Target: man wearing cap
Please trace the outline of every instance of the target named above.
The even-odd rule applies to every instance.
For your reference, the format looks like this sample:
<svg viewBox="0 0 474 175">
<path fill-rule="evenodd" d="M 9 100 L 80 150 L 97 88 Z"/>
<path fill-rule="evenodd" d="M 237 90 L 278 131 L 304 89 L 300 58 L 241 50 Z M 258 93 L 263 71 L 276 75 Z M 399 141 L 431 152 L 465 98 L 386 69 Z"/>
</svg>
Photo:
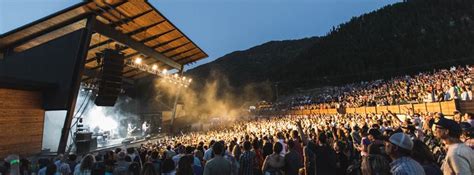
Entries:
<svg viewBox="0 0 474 175">
<path fill-rule="evenodd" d="M 420 164 L 410 157 L 413 146 L 413 142 L 409 136 L 400 132 L 399 132 L 392 135 L 385 143 L 385 151 L 390 157 L 393 161 L 389 164 L 391 168 L 390 171 L 393 175 L 424 175 L 425 173 L 423 168 Z"/>
<path fill-rule="evenodd" d="M 461 142 L 460 137 L 462 132 L 461 128 L 459 124 L 453 120 L 444 118 L 435 123 L 435 136 L 441 139 L 447 148 L 447 152 L 446 157 L 441 168 L 444 174 L 473 174 L 474 170 L 474 151 Z"/>
</svg>

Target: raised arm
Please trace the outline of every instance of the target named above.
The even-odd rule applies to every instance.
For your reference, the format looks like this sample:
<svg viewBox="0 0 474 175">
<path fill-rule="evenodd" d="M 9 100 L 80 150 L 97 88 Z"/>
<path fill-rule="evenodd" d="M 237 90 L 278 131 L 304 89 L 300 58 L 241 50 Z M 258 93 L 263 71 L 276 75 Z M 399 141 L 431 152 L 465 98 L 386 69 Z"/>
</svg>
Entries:
<svg viewBox="0 0 474 175">
<path fill-rule="evenodd" d="M 301 134 L 301 138 L 303 142 L 304 145 L 307 145 L 308 141 L 308 140 L 305 133 L 304 132 L 301 125 L 301 120 L 298 120 L 296 123 L 297 129 L 300 134 Z"/>
</svg>

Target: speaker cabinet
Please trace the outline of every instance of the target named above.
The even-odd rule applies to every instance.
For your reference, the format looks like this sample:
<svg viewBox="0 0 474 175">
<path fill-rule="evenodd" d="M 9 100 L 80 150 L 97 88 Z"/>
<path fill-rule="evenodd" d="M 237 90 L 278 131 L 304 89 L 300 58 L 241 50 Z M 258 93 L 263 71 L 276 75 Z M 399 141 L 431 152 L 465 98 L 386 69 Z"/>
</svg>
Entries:
<svg viewBox="0 0 474 175">
<path fill-rule="evenodd" d="M 99 83 L 99 88 L 97 96 L 94 103 L 98 106 L 114 106 L 122 87 L 122 73 L 124 66 L 124 55 L 118 51 L 110 49 L 103 50 L 103 59 L 102 72 L 101 79 Z"/>
</svg>

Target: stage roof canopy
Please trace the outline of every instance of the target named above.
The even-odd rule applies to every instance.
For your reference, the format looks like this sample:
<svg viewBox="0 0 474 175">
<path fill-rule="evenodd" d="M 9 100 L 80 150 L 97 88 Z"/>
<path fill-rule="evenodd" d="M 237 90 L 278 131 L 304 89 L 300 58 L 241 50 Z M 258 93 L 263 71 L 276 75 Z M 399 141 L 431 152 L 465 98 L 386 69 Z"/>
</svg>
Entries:
<svg viewBox="0 0 474 175">
<path fill-rule="evenodd" d="M 46 17 L 11 31 L 4 34 L 0 35 L 0 52 L 4 52 L 7 49 L 14 52 L 21 52 L 83 28 L 86 26 L 87 16 L 95 15 L 97 23 L 105 24 L 106 28 L 114 29 L 129 38 L 133 39 L 136 44 L 145 46 L 148 50 L 152 49 L 155 56 L 145 54 L 136 50 L 129 44 L 114 40 L 98 32 L 93 33 L 89 47 L 85 66 L 86 70 L 82 80 L 89 80 L 92 73 L 87 74 L 87 72 L 93 72 L 101 67 L 98 63 L 96 54 L 107 48 L 113 48 L 115 43 L 119 43 L 128 47 L 122 50 L 126 55 L 126 59 L 133 59 L 138 56 L 144 56 L 143 62 L 147 64 L 157 64 L 160 69 L 182 69 L 180 66 L 192 63 L 209 56 L 146 0 L 95 0 L 82 2 Z M 146 76 L 150 74 L 129 67 L 125 67 L 123 73 L 123 77 L 129 79 L 138 79 Z M 162 59 L 156 59 L 156 54 L 164 58 Z"/>
</svg>

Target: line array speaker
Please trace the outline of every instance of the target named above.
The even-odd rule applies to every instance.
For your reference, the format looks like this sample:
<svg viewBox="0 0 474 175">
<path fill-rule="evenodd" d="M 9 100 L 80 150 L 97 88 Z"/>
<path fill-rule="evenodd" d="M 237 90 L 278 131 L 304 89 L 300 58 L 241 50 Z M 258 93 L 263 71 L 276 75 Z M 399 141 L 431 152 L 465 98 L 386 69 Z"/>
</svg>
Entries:
<svg viewBox="0 0 474 175">
<path fill-rule="evenodd" d="M 102 74 L 101 79 L 99 83 L 99 88 L 97 96 L 94 103 L 98 106 L 114 106 L 119 94 L 120 94 L 122 83 L 122 73 L 124 66 L 124 56 L 120 51 L 109 49 L 103 50 L 103 57 Z"/>
</svg>

